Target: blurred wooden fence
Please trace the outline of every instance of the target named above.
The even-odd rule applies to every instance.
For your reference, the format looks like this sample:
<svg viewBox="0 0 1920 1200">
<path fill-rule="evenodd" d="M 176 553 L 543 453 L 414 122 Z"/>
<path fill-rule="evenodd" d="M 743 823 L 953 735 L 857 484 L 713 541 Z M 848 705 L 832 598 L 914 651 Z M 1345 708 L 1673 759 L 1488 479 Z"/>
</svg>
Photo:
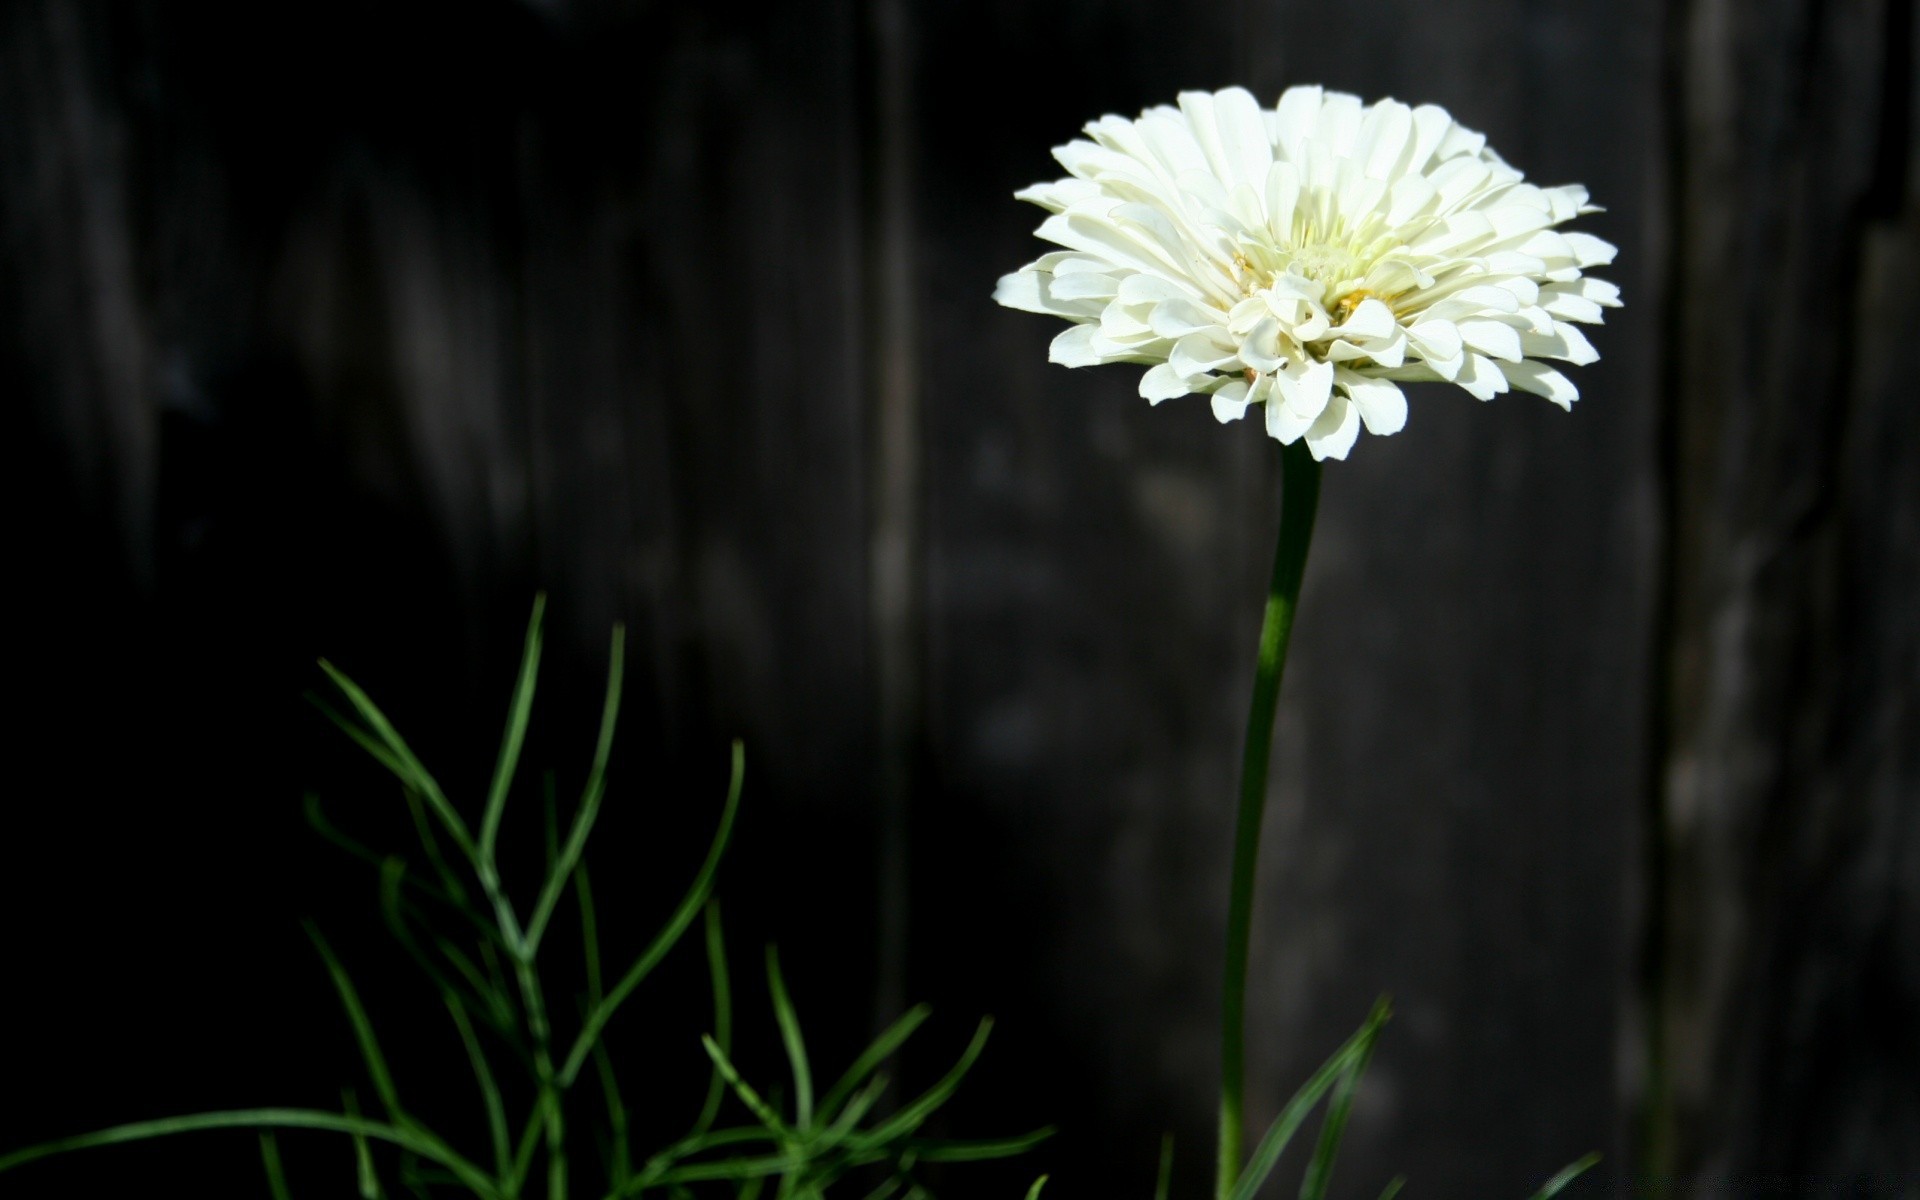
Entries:
<svg viewBox="0 0 1920 1200">
<path fill-rule="evenodd" d="M 1046 151 L 1090 118 L 1237 81 L 1268 98 L 1295 81 L 1443 104 L 1539 181 L 1588 183 L 1625 292 L 1572 417 L 1523 396 L 1416 395 L 1408 429 L 1331 468 L 1283 710 L 1254 966 L 1252 1090 L 1267 1114 L 1386 990 L 1399 1010 L 1354 1124 L 1346 1187 L 1407 1173 L 1420 1196 L 1523 1195 L 1551 1168 L 1599 1147 L 1615 1183 L 1663 1195 L 1873 1174 L 1920 1193 L 1920 405 L 1904 359 L 1919 331 L 1913 10 L 1906 0 L 1369 4 L 840 0 L 768 6 L 550 1 L 238 8 L 19 0 L 0 16 L 0 342 L 23 591 L 38 613 L 26 680 L 48 697 L 26 738 L 77 757 L 150 711 L 102 694 L 143 640 L 188 642 L 230 680 L 297 691 L 316 652 L 394 676 L 446 666 L 489 704 L 532 587 L 550 588 L 580 680 L 614 619 L 634 630 L 635 756 L 656 781 L 706 780 L 720 738 L 747 737 L 768 836 L 729 886 L 794 952 L 818 957 L 819 1004 L 855 1028 L 905 995 L 1002 1015 L 1004 1064 L 981 1083 L 980 1120 L 1066 1120 L 1052 1163 L 1062 1195 L 1146 1195 L 1161 1128 L 1180 1135 L 1182 1192 L 1202 1194 L 1234 760 L 1277 495 L 1275 447 L 1187 402 L 1148 410 L 1130 372 L 1048 367 L 1048 322 L 992 305 L 993 279 L 1038 252 L 1014 188 L 1057 174 Z M 148 842 L 88 876 L 110 892 L 210 870 L 231 844 L 136 814 L 135 767 L 105 762 L 15 826 L 4 899 L 33 925 L 13 1026 L 75 1038 L 68 991 L 106 974 L 48 975 L 65 910 L 40 846 L 119 819 Z M 140 940 L 102 915 L 103 954 Z M 74 1105 L 74 1120 L 138 1114 Z"/>
</svg>

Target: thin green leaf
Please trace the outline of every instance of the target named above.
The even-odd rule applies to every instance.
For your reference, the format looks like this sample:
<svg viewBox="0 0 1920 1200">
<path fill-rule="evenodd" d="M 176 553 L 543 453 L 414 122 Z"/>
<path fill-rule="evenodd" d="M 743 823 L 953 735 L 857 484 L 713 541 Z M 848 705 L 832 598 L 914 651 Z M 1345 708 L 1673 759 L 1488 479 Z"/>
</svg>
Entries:
<svg viewBox="0 0 1920 1200">
<path fill-rule="evenodd" d="M 949 1099 L 982 1051 L 991 1032 L 993 1023 L 991 1017 L 982 1019 L 973 1037 L 959 1060 L 937 1083 L 886 1121 L 858 1139 L 850 1139 L 850 1144 L 869 1146 L 885 1144 L 912 1132 Z"/>
<path fill-rule="evenodd" d="M 349 1132 L 355 1156 L 357 1190 L 362 1200 L 383 1200 L 382 1192 L 366 1137 L 358 1132 Z M 343 1108 L 350 1117 L 359 1117 L 359 1113 L 356 1099 L 351 1089 L 342 1093 Z"/>
<path fill-rule="evenodd" d="M 492 862 L 508 794 L 517 768 L 531 711 L 542 646 L 541 625 L 546 602 L 545 592 L 537 592 L 525 637 L 521 665 L 509 706 L 509 713 L 490 787 L 479 840 L 479 853 L 483 861 Z"/>
<path fill-rule="evenodd" d="M 677 942 L 707 899 L 737 813 L 744 775 L 743 745 L 736 739 L 733 745 L 729 789 L 718 828 L 707 855 L 690 889 L 667 923 L 607 996 L 592 1009 L 575 1041 L 557 1078 L 562 1089 L 571 1086 L 600 1032 L 629 995 Z"/>
<path fill-rule="evenodd" d="M 485 1108 L 497 1176 L 505 1178 L 511 1171 L 511 1146 L 503 1099 L 485 1053 L 466 1014 L 463 999 L 451 989 L 443 989 L 443 1000 L 455 1025 L 470 1062 Z"/>
<path fill-rule="evenodd" d="M 631 1152 L 627 1114 L 607 1048 L 603 1039 L 595 1043 L 593 1055 L 608 1115 L 609 1129 L 608 1160 L 607 1164 L 610 1177 L 616 1185 L 624 1183 L 631 1175 Z"/>
<path fill-rule="evenodd" d="M 858 1123 L 873 1107 L 884 1093 L 889 1083 L 888 1077 L 883 1072 L 872 1077 L 867 1085 L 852 1098 L 828 1127 L 817 1136 L 816 1145 L 827 1147 L 835 1146 L 857 1127 Z"/>
<path fill-rule="evenodd" d="M 393 1082 L 370 1021 L 350 979 L 317 928 L 309 922 L 304 927 L 324 961 L 352 1025 L 364 1061 L 376 1091 L 390 1119 L 404 1126 L 412 1125 L 399 1102 Z"/>
<path fill-rule="evenodd" d="M 766 965 L 770 992 L 777 1022 L 794 1080 L 796 1111 L 795 1125 L 801 1129 L 811 1128 L 813 1115 L 813 1082 L 797 1014 L 793 1007 L 779 967 L 777 950 L 769 944 L 766 951 Z"/>
<path fill-rule="evenodd" d="M 1047 1175 L 1040 1175 L 1035 1181 L 1026 1194 L 1025 1200 L 1039 1200 L 1043 1189 L 1049 1178 Z"/>
<path fill-rule="evenodd" d="M 1163 1136 L 1156 1178 L 1156 1185 L 1154 1194 L 1155 1200 L 1167 1200 L 1170 1188 L 1174 1146 L 1174 1138 L 1172 1132 L 1166 1132 Z"/>
<path fill-rule="evenodd" d="M 116 1126 L 86 1134 L 31 1146 L 0 1157 L 0 1172 L 52 1155 L 97 1147 L 141 1141 L 190 1132 L 234 1128 L 268 1129 L 277 1128 L 317 1129 L 352 1134 L 392 1143 L 443 1165 L 460 1178 L 462 1184 L 488 1200 L 496 1200 L 500 1194 L 488 1178 L 430 1134 L 384 1122 L 315 1110 L 269 1108 L 212 1112 Z"/>
<path fill-rule="evenodd" d="M 1382 1193 L 1379 1200 L 1394 1200 L 1406 1183 L 1406 1177 L 1398 1176 L 1391 1180 Z"/>
<path fill-rule="evenodd" d="M 382 913 L 389 930 L 414 961 L 442 992 L 457 993 L 461 990 L 419 942 L 408 919 L 410 913 L 418 920 L 422 915 L 404 900 L 404 886 L 408 879 L 404 861 L 390 857 L 381 866 L 381 899 Z M 489 1011 L 488 1020 L 497 1024 L 500 1015 L 497 997 L 491 995 L 488 981 L 478 973 L 464 955 L 456 950 L 449 959 Z"/>
<path fill-rule="evenodd" d="M 516 1147 L 512 1171 L 509 1177 L 509 1193 L 517 1195 L 531 1168 L 533 1158 L 541 1143 L 540 1139 L 545 1130 L 543 1105 L 536 1103 L 524 1126 Z"/>
<path fill-rule="evenodd" d="M 788 1153 L 758 1158 L 729 1159 L 711 1163 L 692 1164 L 675 1168 L 662 1178 L 662 1183 L 683 1183 L 734 1179 L 745 1180 L 783 1174 L 803 1164 L 803 1160 Z"/>
<path fill-rule="evenodd" d="M 307 692 L 307 698 L 324 716 L 404 784 L 411 787 L 413 782 L 410 768 L 377 737 L 336 709 L 315 693 Z"/>
<path fill-rule="evenodd" d="M 470 920 L 483 927 L 487 924 L 469 907 L 466 889 L 446 861 L 418 794 L 410 789 L 404 789 L 404 798 L 410 817 L 428 860 L 439 877 L 453 906 Z"/>
<path fill-rule="evenodd" d="M 609 1174 L 617 1188 L 631 1176 L 631 1150 L 629 1142 L 627 1113 L 604 1038 L 595 1041 L 593 1055 L 609 1120 L 611 1143 L 609 1157 Z M 582 929 L 583 953 L 587 985 L 587 1004 L 589 1008 L 599 1003 L 603 995 L 596 909 L 587 868 L 583 862 L 574 873 L 573 880 Z"/>
<path fill-rule="evenodd" d="M 1376 1035 L 1386 1015 L 1381 1006 L 1377 1005 L 1368 1020 L 1295 1094 L 1266 1132 L 1231 1193 L 1231 1200 L 1251 1200 L 1273 1170 L 1291 1138 L 1310 1111 Z"/>
<path fill-rule="evenodd" d="M 712 1062 L 730 1087 L 754 1115 L 768 1128 L 784 1139 L 794 1139 L 794 1133 L 775 1109 L 742 1079 L 728 1057 L 710 1036 L 702 1035 L 702 1045 Z"/>
<path fill-rule="evenodd" d="M 869 1045 L 819 1102 L 823 1115 L 831 1117 L 838 1106 L 868 1074 L 874 1071 L 904 1043 L 930 1015 L 931 1008 L 921 1003 L 908 1010 Z"/>
<path fill-rule="evenodd" d="M 371 698 L 348 677 L 323 658 L 319 665 L 351 703 L 361 718 L 388 752 L 386 756 L 376 755 L 389 769 L 419 792 L 432 808 L 451 837 L 470 861 L 475 860 L 475 848 L 469 831 L 436 782 Z M 344 727 L 364 745 L 369 744 L 358 736 L 350 724 Z"/>
<path fill-rule="evenodd" d="M 704 907 L 705 942 L 713 1001 L 714 1038 L 724 1052 L 732 1054 L 732 1022 L 730 980 L 725 951 L 720 905 L 718 899 L 710 899 Z M 710 1076 L 707 1093 L 693 1129 L 695 1136 L 708 1129 L 717 1115 L 725 1090 L 724 1080 L 716 1066 Z"/>
<path fill-rule="evenodd" d="M 1598 1163 L 1601 1159 L 1600 1153 L 1590 1153 L 1564 1168 L 1548 1180 L 1534 1196 L 1531 1200 L 1550 1200 L 1580 1175 Z"/>
<path fill-rule="evenodd" d="M 866 1200 L 888 1200 L 900 1188 L 902 1181 L 896 1177 L 889 1177 L 880 1184 L 863 1199 Z M 1033 1193 L 1029 1193 L 1030 1198 Z"/>
<path fill-rule="evenodd" d="M 353 857 L 376 867 L 383 861 L 382 857 L 361 843 L 344 834 L 326 818 L 319 795 L 313 792 L 306 792 L 303 797 L 303 809 L 306 821 L 322 838 Z"/>
<path fill-rule="evenodd" d="M 580 860 L 587 840 L 596 821 L 604 792 L 606 768 L 610 755 L 620 704 L 624 671 L 625 626 L 616 624 L 613 631 L 607 682 L 595 754 L 577 813 L 558 861 L 551 869 L 527 929 L 526 938 L 529 947 L 537 947 L 570 875 Z"/>
<path fill-rule="evenodd" d="M 915 1143 L 912 1147 L 920 1161 L 935 1162 L 955 1162 L 978 1161 L 1016 1156 L 1027 1152 L 1054 1135 L 1057 1131 L 1054 1127 L 1048 1126 L 1017 1136 L 995 1139 L 965 1140 L 944 1140 Z"/>
<path fill-rule="evenodd" d="M 263 1133 L 259 1137 L 260 1151 L 272 1200 L 292 1200 L 290 1195 L 278 1149 L 276 1139 L 270 1134 Z"/>
<path fill-rule="evenodd" d="M 1369 1063 L 1377 1038 L 1377 1032 L 1390 1010 L 1388 999 L 1382 996 L 1369 1018 L 1368 1027 L 1375 1030 L 1375 1035 L 1367 1039 L 1349 1070 L 1341 1076 L 1332 1093 L 1318 1144 L 1303 1181 L 1300 1193 L 1302 1200 L 1324 1200 L 1356 1091 Z"/>
</svg>

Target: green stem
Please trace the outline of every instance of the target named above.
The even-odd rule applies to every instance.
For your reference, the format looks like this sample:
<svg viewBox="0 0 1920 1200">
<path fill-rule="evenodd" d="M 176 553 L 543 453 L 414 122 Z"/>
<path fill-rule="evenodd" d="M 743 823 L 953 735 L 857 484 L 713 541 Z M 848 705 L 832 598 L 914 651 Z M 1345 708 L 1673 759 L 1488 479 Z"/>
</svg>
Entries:
<svg viewBox="0 0 1920 1200">
<path fill-rule="evenodd" d="M 1254 688 L 1244 746 L 1230 890 L 1224 978 L 1217 1196 L 1223 1199 L 1231 1194 L 1243 1167 L 1245 1004 L 1252 904 L 1278 694 L 1318 502 L 1321 468 L 1301 438 L 1283 448 L 1283 499 L 1279 534 L 1260 636 Z"/>
</svg>

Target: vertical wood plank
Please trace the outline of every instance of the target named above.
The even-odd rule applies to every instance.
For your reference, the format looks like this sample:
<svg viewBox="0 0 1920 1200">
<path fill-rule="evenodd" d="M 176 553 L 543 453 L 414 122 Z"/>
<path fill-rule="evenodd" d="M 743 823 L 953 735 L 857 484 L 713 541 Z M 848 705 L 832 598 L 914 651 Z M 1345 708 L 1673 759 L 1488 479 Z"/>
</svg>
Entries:
<svg viewBox="0 0 1920 1200">
<path fill-rule="evenodd" d="M 1799 1179 L 1911 1181 L 1920 1165 L 1920 1051 L 1910 1033 L 1920 997 L 1920 915 L 1911 884 L 1920 871 L 1913 807 L 1920 783 L 1914 750 L 1920 669 L 1911 614 L 1919 607 L 1913 534 L 1920 479 L 1912 389 L 1888 358 L 1920 328 L 1909 287 L 1892 283 L 1914 258 L 1914 20 L 1911 3 L 1737 5 L 1700 0 L 1678 7 L 1675 261 L 1668 667 L 1656 990 L 1652 998 L 1658 1067 L 1650 1148 L 1661 1171 L 1703 1180 L 1773 1174 Z"/>
</svg>

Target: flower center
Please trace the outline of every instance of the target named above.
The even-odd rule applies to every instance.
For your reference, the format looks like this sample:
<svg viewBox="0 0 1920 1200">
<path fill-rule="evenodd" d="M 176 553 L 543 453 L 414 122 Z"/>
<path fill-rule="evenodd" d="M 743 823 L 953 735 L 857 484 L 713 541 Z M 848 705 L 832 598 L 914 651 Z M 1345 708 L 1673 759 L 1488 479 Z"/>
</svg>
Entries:
<svg viewBox="0 0 1920 1200">
<path fill-rule="evenodd" d="M 1307 278 L 1329 285 L 1364 274 L 1364 268 L 1349 247 L 1322 243 L 1294 246 L 1289 255 L 1291 269 Z"/>
</svg>

